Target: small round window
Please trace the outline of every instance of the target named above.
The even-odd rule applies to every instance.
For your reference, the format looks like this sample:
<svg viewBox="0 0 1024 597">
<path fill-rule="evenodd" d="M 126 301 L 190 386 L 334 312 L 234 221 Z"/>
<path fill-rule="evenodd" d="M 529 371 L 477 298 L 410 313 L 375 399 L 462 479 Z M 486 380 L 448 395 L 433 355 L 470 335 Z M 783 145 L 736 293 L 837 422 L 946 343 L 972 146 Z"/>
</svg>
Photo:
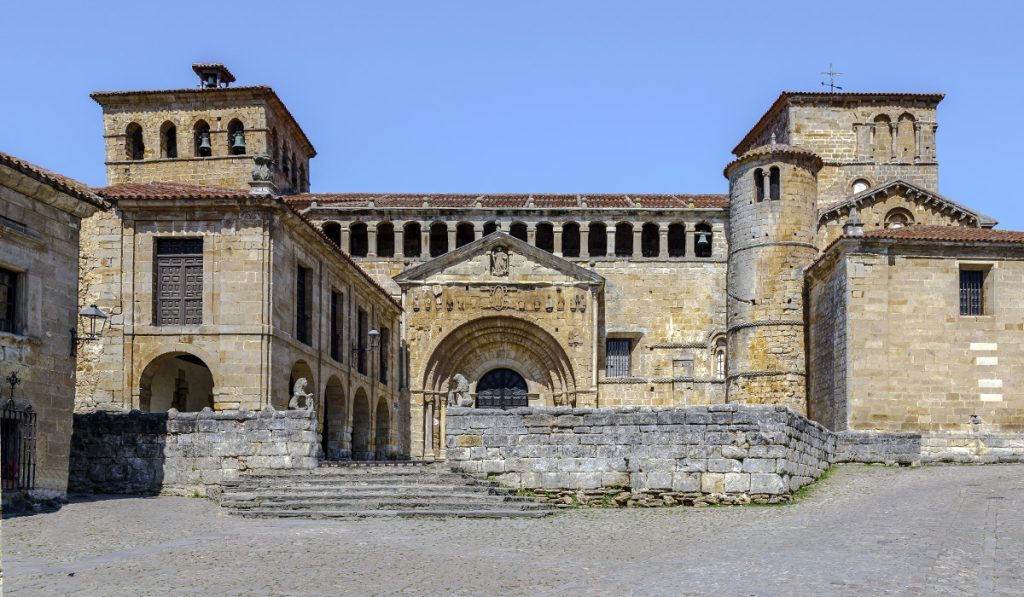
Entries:
<svg viewBox="0 0 1024 597">
<path fill-rule="evenodd" d="M 852 184 L 852 190 L 855 194 L 863 192 L 870 188 L 870 183 L 865 179 L 856 179 Z"/>
</svg>

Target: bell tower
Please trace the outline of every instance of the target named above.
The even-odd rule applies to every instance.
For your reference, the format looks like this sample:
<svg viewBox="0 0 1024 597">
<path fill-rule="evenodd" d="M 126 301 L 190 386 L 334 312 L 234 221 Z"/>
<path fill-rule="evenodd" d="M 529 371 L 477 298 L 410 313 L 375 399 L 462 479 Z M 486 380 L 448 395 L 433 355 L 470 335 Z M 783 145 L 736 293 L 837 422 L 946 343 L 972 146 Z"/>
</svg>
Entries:
<svg viewBox="0 0 1024 597">
<path fill-rule="evenodd" d="M 312 144 L 273 89 L 265 86 L 232 86 L 236 79 L 225 65 L 204 63 L 191 66 L 199 81 L 195 87 L 163 90 L 93 92 L 91 96 L 103 109 L 107 184 L 162 183 L 250 190 L 285 194 L 305 192 L 309 189 L 309 162 L 316 154 Z"/>
<path fill-rule="evenodd" d="M 785 405 L 800 413 L 806 413 L 806 387 L 803 294 L 803 269 L 813 262 L 818 252 L 814 243 L 817 224 L 817 173 L 822 167 L 822 159 L 806 149 L 776 143 L 773 136 L 768 144 L 750 150 L 724 168 L 730 183 L 730 213 L 727 288 L 727 401 L 732 402 Z"/>
</svg>

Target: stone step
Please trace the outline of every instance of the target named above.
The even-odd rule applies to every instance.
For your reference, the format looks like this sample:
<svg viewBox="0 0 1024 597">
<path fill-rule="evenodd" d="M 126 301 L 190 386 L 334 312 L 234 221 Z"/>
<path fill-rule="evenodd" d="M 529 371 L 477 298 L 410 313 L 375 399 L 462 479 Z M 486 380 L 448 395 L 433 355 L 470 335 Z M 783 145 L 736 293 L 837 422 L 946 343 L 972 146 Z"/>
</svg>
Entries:
<svg viewBox="0 0 1024 597">
<path fill-rule="evenodd" d="M 222 502 L 222 506 L 242 510 L 269 510 L 273 509 L 284 510 L 420 510 L 426 509 L 443 510 L 491 510 L 495 509 L 546 510 L 551 506 L 530 501 L 514 500 L 499 501 L 461 500 L 442 500 L 426 498 L 395 500 L 381 496 L 377 498 L 368 498 L 319 500 L 315 499 L 305 500 L 265 499 L 250 503 L 244 502 Z"/>
<path fill-rule="evenodd" d="M 480 486 L 485 485 L 497 485 L 491 481 L 469 478 L 453 473 L 431 473 L 416 476 L 394 475 L 379 475 L 344 477 L 343 478 L 318 476 L 300 477 L 255 477 L 245 476 L 231 483 L 232 486 L 261 485 L 279 485 L 300 483 L 307 485 L 324 485 L 366 483 L 385 484 L 389 483 L 402 484 L 468 484 Z"/>
<path fill-rule="evenodd" d="M 538 518 L 547 516 L 554 511 L 547 509 L 532 510 L 506 509 L 476 510 L 425 509 L 419 510 L 339 510 L 335 509 L 307 510 L 252 509 L 248 510 L 231 511 L 232 514 L 250 518 L 295 518 L 318 519 L 352 519 L 375 518 Z"/>
<path fill-rule="evenodd" d="M 229 490 L 222 493 L 225 498 L 230 497 L 250 496 L 254 498 L 267 498 L 277 496 L 286 496 L 292 498 L 341 498 L 359 496 L 392 496 L 396 497 L 413 495 L 420 496 L 500 498 L 514 495 L 512 491 L 506 489 L 478 490 L 472 487 L 458 488 L 442 488 L 427 485 L 416 487 L 348 487 L 344 486 L 325 488 L 302 489 L 286 488 L 254 488 L 250 490 Z"/>
</svg>

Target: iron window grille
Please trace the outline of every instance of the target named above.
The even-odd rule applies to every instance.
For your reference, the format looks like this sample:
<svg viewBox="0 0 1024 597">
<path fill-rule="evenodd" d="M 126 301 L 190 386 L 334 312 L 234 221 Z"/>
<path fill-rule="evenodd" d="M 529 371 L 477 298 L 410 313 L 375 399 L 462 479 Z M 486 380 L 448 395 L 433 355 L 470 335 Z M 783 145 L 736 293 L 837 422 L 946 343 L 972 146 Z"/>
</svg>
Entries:
<svg viewBox="0 0 1024 597">
<path fill-rule="evenodd" d="M 979 316 L 984 314 L 984 271 L 978 270 L 960 270 L 960 314 L 966 316 Z"/>
<path fill-rule="evenodd" d="M 632 339 L 608 339 L 606 347 L 606 377 L 629 377 L 631 374 L 631 355 Z"/>
<path fill-rule="evenodd" d="M 0 486 L 4 491 L 13 490 L 30 490 L 35 488 L 36 460 L 36 414 L 30 405 L 20 406 L 13 400 L 7 400 L 0 410 Z"/>
</svg>

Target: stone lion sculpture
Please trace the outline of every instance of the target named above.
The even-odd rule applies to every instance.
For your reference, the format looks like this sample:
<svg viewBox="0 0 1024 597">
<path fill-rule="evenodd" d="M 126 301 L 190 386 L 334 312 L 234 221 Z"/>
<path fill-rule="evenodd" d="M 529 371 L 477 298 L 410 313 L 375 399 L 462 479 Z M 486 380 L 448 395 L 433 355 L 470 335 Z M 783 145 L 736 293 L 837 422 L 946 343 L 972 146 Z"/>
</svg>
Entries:
<svg viewBox="0 0 1024 597">
<path fill-rule="evenodd" d="M 308 384 L 307 378 L 299 378 L 294 385 L 293 392 L 289 402 L 289 409 L 296 410 L 312 410 L 314 406 L 314 395 L 305 391 Z M 301 400 L 305 403 L 302 407 L 298 406 Z"/>
<path fill-rule="evenodd" d="M 452 381 L 452 389 L 449 390 L 447 404 L 448 406 L 469 407 L 473 406 L 474 401 L 469 391 L 469 381 L 461 374 L 455 374 Z"/>
</svg>

